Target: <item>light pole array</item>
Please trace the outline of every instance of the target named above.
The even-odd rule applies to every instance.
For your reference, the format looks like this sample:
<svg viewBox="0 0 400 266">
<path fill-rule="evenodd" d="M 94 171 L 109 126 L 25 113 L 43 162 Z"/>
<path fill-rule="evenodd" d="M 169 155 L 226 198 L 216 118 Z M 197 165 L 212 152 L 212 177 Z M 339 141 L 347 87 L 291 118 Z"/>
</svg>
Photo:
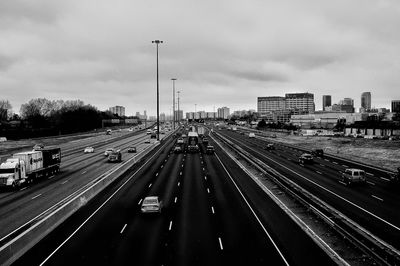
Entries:
<svg viewBox="0 0 400 266">
<path fill-rule="evenodd" d="M 175 131 L 175 81 L 178 79 L 174 78 L 171 78 L 171 79 L 173 82 L 173 128 Z"/>
<path fill-rule="evenodd" d="M 158 58 L 158 47 L 160 43 L 162 43 L 164 42 L 159 40 L 155 40 L 151 42 L 156 44 L 157 58 L 157 139 L 159 142 L 159 75 Z"/>
</svg>

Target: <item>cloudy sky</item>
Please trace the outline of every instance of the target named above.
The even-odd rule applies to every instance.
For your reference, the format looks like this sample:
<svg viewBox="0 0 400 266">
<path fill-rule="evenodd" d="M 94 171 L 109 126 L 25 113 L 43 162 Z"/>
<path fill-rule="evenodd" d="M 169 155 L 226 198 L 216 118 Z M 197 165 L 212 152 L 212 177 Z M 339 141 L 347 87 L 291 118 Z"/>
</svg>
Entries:
<svg viewBox="0 0 400 266">
<path fill-rule="evenodd" d="M 400 0 L 337 0 L 333 1 L 311 0 L 248 0 L 244 1 L 228 0 L 165 0 L 159 1 L 111 0 L 0 0 L 0 99 L 9 99 L 15 112 L 19 111 L 20 105 L 33 98 L 44 97 L 50 99 L 80 99 L 103 110 L 114 105 L 125 105 L 127 116 L 146 109 L 150 115 L 156 112 L 156 46 L 150 42 L 156 39 L 165 41 L 159 48 L 160 88 L 160 112 L 170 113 L 172 106 L 172 78 L 177 78 L 176 89 L 181 91 L 181 108 L 185 111 L 203 110 L 212 111 L 214 107 L 229 106 L 231 110 L 256 109 L 257 96 L 280 96 L 292 92 L 310 92 L 314 94 L 317 109 L 321 109 L 322 94 L 331 94 L 335 103 L 346 97 L 354 98 L 356 107 L 360 107 L 360 94 L 365 91 L 372 92 L 372 106 L 389 108 L 392 99 L 400 99 Z"/>
</svg>

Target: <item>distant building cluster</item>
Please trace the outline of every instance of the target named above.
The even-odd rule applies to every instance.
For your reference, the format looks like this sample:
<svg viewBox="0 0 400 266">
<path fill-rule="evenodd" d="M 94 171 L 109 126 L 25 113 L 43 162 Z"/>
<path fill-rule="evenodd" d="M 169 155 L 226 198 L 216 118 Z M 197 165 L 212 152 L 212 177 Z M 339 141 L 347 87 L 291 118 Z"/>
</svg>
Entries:
<svg viewBox="0 0 400 266">
<path fill-rule="evenodd" d="M 204 111 L 190 112 L 186 112 L 186 119 L 190 120 L 209 119 L 228 119 L 230 116 L 230 108 L 226 107 L 222 107 L 217 109 L 217 112 L 208 112 Z"/>
<path fill-rule="evenodd" d="M 358 113 L 355 112 L 354 100 L 350 98 L 344 98 L 337 103 L 333 103 L 331 95 L 322 95 L 322 111 L 315 111 L 314 95 L 311 93 L 289 93 L 284 96 L 286 97 L 278 96 L 257 97 L 257 110 L 259 117 L 263 119 L 267 122 L 279 123 L 289 123 L 301 127 L 332 128 L 337 124 L 338 120 L 342 120 L 349 124 L 359 121 L 364 121 L 378 119 L 381 121 L 391 120 L 393 113 L 400 113 L 400 100 L 393 100 L 391 108 L 392 114 L 387 108 L 373 108 L 371 103 L 372 101 L 371 92 L 363 92 L 361 95 L 361 106 Z"/>
<path fill-rule="evenodd" d="M 135 116 L 139 118 L 141 120 L 147 120 L 147 112 L 148 111 L 144 110 L 144 114 L 143 115 L 139 113 L 141 112 L 136 112 L 136 115 Z"/>
<path fill-rule="evenodd" d="M 125 116 L 125 107 L 121 106 L 113 106 L 115 107 L 110 107 L 109 110 L 112 114 L 119 115 L 117 116 L 121 117 Z"/>
</svg>

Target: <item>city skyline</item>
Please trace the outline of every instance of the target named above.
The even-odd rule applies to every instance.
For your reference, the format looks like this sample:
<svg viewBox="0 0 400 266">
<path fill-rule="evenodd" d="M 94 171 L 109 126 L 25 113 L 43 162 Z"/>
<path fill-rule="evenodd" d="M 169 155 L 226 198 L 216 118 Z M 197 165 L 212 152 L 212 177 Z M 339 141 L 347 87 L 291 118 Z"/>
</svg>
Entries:
<svg viewBox="0 0 400 266">
<path fill-rule="evenodd" d="M 332 95 L 332 102 L 336 103 L 342 98 L 353 98 L 356 109 L 361 107 L 360 93 L 371 92 L 372 96 L 371 106 L 390 108 L 391 101 L 400 99 L 399 56 L 400 34 L 396 27 L 400 22 L 400 3 L 393 1 L 378 1 L 366 3 L 360 0 L 352 1 L 304 1 L 300 3 L 291 1 L 247 1 L 242 3 L 227 1 L 203 1 L 199 3 L 177 0 L 150 6 L 146 1 L 99 1 L 93 2 L 88 0 L 60 2 L 41 0 L 33 4 L 23 1 L 9 1 L 0 3 L 0 79 L 1 99 L 9 100 L 15 112 L 19 112 L 20 105 L 34 98 L 73 100 L 79 99 L 106 111 L 112 105 L 126 106 L 126 115 L 134 115 L 137 110 L 148 110 L 149 115 L 156 115 L 156 52 L 151 40 L 158 39 L 164 42 L 159 48 L 160 94 L 160 112 L 169 113 L 172 108 L 172 78 L 176 78 L 176 91 L 180 91 L 181 110 L 188 112 L 195 109 L 210 110 L 214 107 L 229 106 L 232 110 L 257 109 L 257 97 L 309 92 L 314 94 L 316 110 L 322 106 L 322 95 Z"/>
</svg>

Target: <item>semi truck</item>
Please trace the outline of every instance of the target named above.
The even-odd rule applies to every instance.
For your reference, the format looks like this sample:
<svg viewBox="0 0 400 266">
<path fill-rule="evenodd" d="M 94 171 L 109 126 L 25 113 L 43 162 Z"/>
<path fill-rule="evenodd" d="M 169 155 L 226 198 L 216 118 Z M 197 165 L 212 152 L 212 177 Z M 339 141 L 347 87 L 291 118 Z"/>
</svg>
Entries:
<svg viewBox="0 0 400 266">
<path fill-rule="evenodd" d="M 52 175 L 59 172 L 61 160 L 61 149 L 57 147 L 50 147 L 37 150 L 35 150 L 24 152 L 14 154 L 4 162 L 0 164 L 0 188 L 3 187 L 15 188 L 32 183 L 33 182 L 40 178 Z"/>
<path fill-rule="evenodd" d="M 204 134 L 205 136 L 205 128 L 204 127 L 200 127 L 199 125 L 198 130 L 199 131 L 197 131 L 199 136 L 202 137 Z"/>
</svg>

